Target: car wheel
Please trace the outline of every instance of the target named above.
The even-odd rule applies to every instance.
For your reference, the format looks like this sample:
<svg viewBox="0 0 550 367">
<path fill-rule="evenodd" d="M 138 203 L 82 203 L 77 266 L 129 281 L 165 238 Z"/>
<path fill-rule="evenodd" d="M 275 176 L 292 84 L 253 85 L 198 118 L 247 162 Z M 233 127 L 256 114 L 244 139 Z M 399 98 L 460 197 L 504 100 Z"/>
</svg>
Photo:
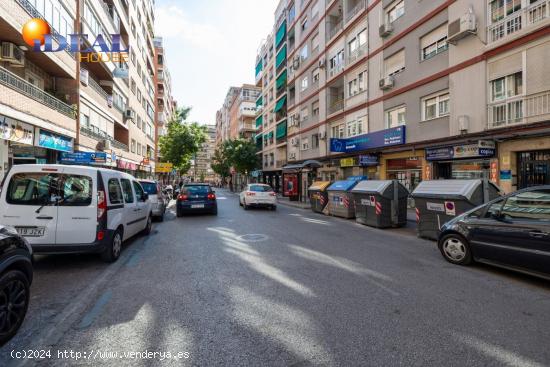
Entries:
<svg viewBox="0 0 550 367">
<path fill-rule="evenodd" d="M 239 197 L 239 206 L 243 207 L 241 206 L 243 206 L 241 199 Z"/>
<path fill-rule="evenodd" d="M 147 236 L 151 234 L 152 230 L 152 217 L 150 214 L 147 218 L 147 221 L 146 226 L 143 231 L 143 234 Z"/>
<path fill-rule="evenodd" d="M 439 242 L 438 246 L 443 256 L 448 262 L 459 265 L 469 265 L 472 261 L 472 257 L 470 247 L 468 241 L 462 236 L 458 234 L 450 234 L 443 237 Z"/>
<path fill-rule="evenodd" d="M 179 208 L 178 207 L 176 211 L 177 217 L 183 217 L 183 211 Z"/>
<path fill-rule="evenodd" d="M 249 208 L 249 206 L 245 203 L 247 202 L 243 200 L 243 206 L 244 210 L 248 210 Z"/>
<path fill-rule="evenodd" d="M 0 277 L 0 347 L 8 341 L 16 334 L 24 319 L 27 311 L 30 298 L 29 280 L 24 273 L 18 270 L 12 270 L 7 272 Z"/>
<path fill-rule="evenodd" d="M 122 247 L 122 232 L 118 229 L 113 235 L 111 242 L 107 245 L 105 249 L 101 254 L 103 260 L 110 263 L 115 262 L 120 256 L 121 251 Z"/>
</svg>

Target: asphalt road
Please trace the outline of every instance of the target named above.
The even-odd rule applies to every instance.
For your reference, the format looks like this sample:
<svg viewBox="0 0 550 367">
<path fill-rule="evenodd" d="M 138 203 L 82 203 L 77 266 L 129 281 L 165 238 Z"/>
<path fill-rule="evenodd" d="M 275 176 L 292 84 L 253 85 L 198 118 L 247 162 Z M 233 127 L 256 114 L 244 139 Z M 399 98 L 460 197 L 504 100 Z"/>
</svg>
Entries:
<svg viewBox="0 0 550 367">
<path fill-rule="evenodd" d="M 137 238 L 127 244 L 118 263 L 107 265 L 95 256 L 50 256 L 37 258 L 31 305 L 25 323 L 16 338 L 0 350 L 0 365 L 71 366 L 75 365 L 128 366 L 176 365 L 219 366 L 550 366 L 550 283 L 486 266 L 458 267 L 444 262 L 433 242 L 418 239 L 408 230 L 376 230 L 348 221 L 281 206 L 276 211 L 258 210 L 243 211 L 234 194 L 218 191 L 219 215 L 176 218 L 172 210 L 149 238 Z M 40 360 L 11 358 L 13 351 L 48 350 L 51 356 Z"/>
</svg>

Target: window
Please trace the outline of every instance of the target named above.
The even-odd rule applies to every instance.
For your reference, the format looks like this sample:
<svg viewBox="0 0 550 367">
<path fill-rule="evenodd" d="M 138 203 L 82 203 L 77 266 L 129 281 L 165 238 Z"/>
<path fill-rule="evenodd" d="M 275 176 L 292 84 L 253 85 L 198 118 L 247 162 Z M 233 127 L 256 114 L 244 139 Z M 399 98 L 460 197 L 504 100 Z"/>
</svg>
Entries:
<svg viewBox="0 0 550 367">
<path fill-rule="evenodd" d="M 92 194 L 93 190 L 92 185 L 92 180 L 90 177 L 77 175 L 61 175 L 62 178 L 60 186 L 60 197 L 58 202 L 60 206 L 89 206 L 92 202 Z"/>
<path fill-rule="evenodd" d="M 308 25 L 308 20 L 306 16 L 302 21 L 301 24 L 301 31 L 303 32 L 307 29 Z"/>
<path fill-rule="evenodd" d="M 404 6 L 404 0 L 400 0 L 396 2 L 395 2 L 391 5 L 388 8 L 386 12 L 387 16 L 387 20 L 389 24 L 393 22 L 399 18 L 404 15 L 405 11 Z"/>
<path fill-rule="evenodd" d="M 300 56 L 302 60 L 303 61 L 307 59 L 308 57 L 308 46 L 306 43 L 301 50 L 300 52 Z"/>
<path fill-rule="evenodd" d="M 349 121 L 347 124 L 347 136 L 350 137 L 356 136 L 362 134 L 363 130 L 362 126 L 363 122 L 363 118 L 359 118 L 359 119 L 353 121 Z"/>
<path fill-rule="evenodd" d="M 145 202 L 144 193 L 142 186 L 137 182 L 136 181 L 132 181 L 133 186 L 135 191 L 136 198 L 138 202 Z"/>
<path fill-rule="evenodd" d="M 403 125 L 407 124 L 406 123 L 405 117 L 406 111 L 406 106 L 399 106 L 401 107 L 394 108 L 387 111 L 386 112 L 386 124 L 387 128 L 391 128 Z"/>
<path fill-rule="evenodd" d="M 319 3 L 318 1 L 314 3 L 311 8 L 312 19 L 315 19 L 319 14 Z"/>
<path fill-rule="evenodd" d="M 312 72 L 312 84 L 319 82 L 320 76 L 319 68 L 315 68 Z"/>
<path fill-rule="evenodd" d="M 134 79 L 132 78 L 130 78 L 130 80 L 131 90 L 134 95 L 136 94 L 136 83 Z"/>
<path fill-rule="evenodd" d="M 384 65 L 385 75 L 388 76 L 394 75 L 399 73 L 405 69 L 405 53 L 404 49 L 389 57 L 384 60 Z"/>
<path fill-rule="evenodd" d="M 502 208 L 502 214 L 511 219 L 518 220 L 529 220 L 550 222 L 550 190 L 535 190 L 522 193 L 509 197 L 505 202 Z"/>
<path fill-rule="evenodd" d="M 139 103 L 141 103 L 142 97 L 141 91 L 138 89 L 137 90 L 137 99 Z"/>
<path fill-rule="evenodd" d="M 358 40 L 359 46 L 360 48 L 367 44 L 367 29 L 364 29 L 359 33 L 357 38 Z"/>
<path fill-rule="evenodd" d="M 141 129 L 142 121 L 141 117 L 138 114 L 137 119 L 137 125 L 138 129 Z"/>
<path fill-rule="evenodd" d="M 83 127 L 89 127 L 90 125 L 90 123 L 89 116 L 81 112 L 80 115 L 80 126 Z"/>
<path fill-rule="evenodd" d="M 429 96 L 422 99 L 422 120 L 424 121 L 437 118 L 445 116 L 449 114 L 449 92 L 445 92 L 440 94 L 436 95 Z"/>
<path fill-rule="evenodd" d="M 447 34 L 447 24 L 445 23 L 439 27 L 422 37 L 420 41 L 421 49 L 421 59 L 425 60 L 445 51 L 448 49 Z"/>
<path fill-rule="evenodd" d="M 312 103 L 312 114 L 315 118 L 316 117 L 319 115 L 319 101 L 316 101 Z"/>
<path fill-rule="evenodd" d="M 522 72 L 518 72 L 507 76 L 499 78 L 491 81 L 491 97 L 493 102 L 496 101 L 502 100 L 509 97 L 514 97 L 523 94 L 523 87 Z"/>
<path fill-rule="evenodd" d="M 352 40 L 348 42 L 349 54 L 352 55 L 357 49 L 357 40 L 358 39 L 354 38 Z"/>
<path fill-rule="evenodd" d="M 308 87 L 308 76 L 306 76 L 302 79 L 301 84 L 301 91 L 305 91 Z"/>
<path fill-rule="evenodd" d="M 142 149 L 141 143 L 138 142 L 137 145 L 137 150 L 136 154 L 139 155 L 143 154 L 141 152 L 141 147 Z"/>
<path fill-rule="evenodd" d="M 59 175 L 55 174 L 35 173 L 19 173 L 13 175 L 9 183 L 6 199 L 7 203 L 17 205 L 48 205 L 53 204 L 53 200 L 57 199 L 58 193 L 58 185 Z"/>
<path fill-rule="evenodd" d="M 134 201 L 134 197 L 131 185 L 130 180 L 126 179 L 121 179 L 122 191 L 123 191 L 124 201 L 126 203 L 133 203 Z"/>
<path fill-rule="evenodd" d="M 110 204 L 123 204 L 123 197 L 121 188 L 118 179 L 109 179 L 108 184 L 108 188 L 109 198 Z"/>
<path fill-rule="evenodd" d="M 345 136 L 345 128 L 344 124 L 338 124 L 340 125 L 332 126 L 331 129 L 331 137 L 334 138 L 344 138 Z"/>
<path fill-rule="evenodd" d="M 354 79 L 349 82 L 348 83 L 348 94 L 350 97 L 355 95 L 358 93 L 357 84 L 357 79 Z"/>
<path fill-rule="evenodd" d="M 312 142 L 312 148 L 314 149 L 319 147 L 319 134 L 314 134 L 311 136 Z"/>
<path fill-rule="evenodd" d="M 505 17 L 521 9 L 521 0 L 492 0 L 489 5 L 490 11 L 491 22 L 494 23 L 499 21 Z M 533 1 L 530 2 L 533 3 Z"/>
<path fill-rule="evenodd" d="M 304 151 L 309 149 L 309 139 L 307 138 L 303 138 L 301 141 L 301 150 L 303 150 Z"/>
<path fill-rule="evenodd" d="M 312 37 L 311 45 L 312 51 L 312 52 L 319 48 L 319 34 L 316 34 L 316 35 Z"/>
<path fill-rule="evenodd" d="M 132 138 L 130 147 L 131 153 L 135 153 L 136 151 L 136 141 L 133 139 Z"/>
<path fill-rule="evenodd" d="M 358 74 L 358 88 L 359 92 L 366 90 L 366 86 L 367 72 L 365 71 Z"/>
<path fill-rule="evenodd" d="M 306 107 L 300 111 L 301 121 L 307 121 L 309 118 L 308 108 Z"/>
</svg>

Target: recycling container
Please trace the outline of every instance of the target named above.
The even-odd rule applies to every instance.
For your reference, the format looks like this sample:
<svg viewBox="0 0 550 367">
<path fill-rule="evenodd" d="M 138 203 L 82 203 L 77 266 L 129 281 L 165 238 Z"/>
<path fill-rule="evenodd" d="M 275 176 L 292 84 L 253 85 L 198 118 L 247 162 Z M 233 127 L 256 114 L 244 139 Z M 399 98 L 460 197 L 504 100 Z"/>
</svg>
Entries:
<svg viewBox="0 0 550 367">
<path fill-rule="evenodd" d="M 328 194 L 326 190 L 330 183 L 329 181 L 316 181 L 308 188 L 309 199 L 310 197 L 311 208 L 313 212 L 322 213 L 326 206 L 328 202 Z"/>
<path fill-rule="evenodd" d="M 437 240 L 442 225 L 457 216 L 473 208 L 496 198 L 500 195 L 500 189 L 490 181 L 481 179 L 473 180 L 440 180 L 422 181 L 412 193 L 416 206 L 417 232 L 419 237 Z"/>
<path fill-rule="evenodd" d="M 359 181 L 367 179 L 363 176 L 354 176 L 342 181 L 336 181 L 327 188 L 328 196 L 328 204 L 329 214 L 333 216 L 341 217 L 350 219 L 355 217 L 355 211 L 353 199 L 353 195 L 351 191 Z"/>
<path fill-rule="evenodd" d="M 407 200 L 410 192 L 398 180 L 369 180 L 359 182 L 352 190 L 355 206 L 355 210 L 356 222 L 378 228 L 398 227 L 406 225 L 407 221 Z"/>
</svg>

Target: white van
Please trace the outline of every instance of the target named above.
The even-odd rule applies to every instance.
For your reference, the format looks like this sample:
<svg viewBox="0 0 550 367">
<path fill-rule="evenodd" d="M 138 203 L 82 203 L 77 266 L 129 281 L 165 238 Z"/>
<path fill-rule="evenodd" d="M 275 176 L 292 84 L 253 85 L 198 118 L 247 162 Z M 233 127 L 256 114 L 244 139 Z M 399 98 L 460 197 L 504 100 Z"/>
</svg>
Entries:
<svg viewBox="0 0 550 367">
<path fill-rule="evenodd" d="M 109 262 L 115 262 L 120 255 L 123 241 L 141 232 L 149 235 L 152 225 L 152 214 L 151 205 L 146 194 L 136 178 L 123 172 L 106 169 L 82 166 L 29 164 L 14 166 L 5 178 L 0 196 L 0 224 L 12 226 L 31 243 L 34 253 L 100 253 L 103 259 Z"/>
</svg>

